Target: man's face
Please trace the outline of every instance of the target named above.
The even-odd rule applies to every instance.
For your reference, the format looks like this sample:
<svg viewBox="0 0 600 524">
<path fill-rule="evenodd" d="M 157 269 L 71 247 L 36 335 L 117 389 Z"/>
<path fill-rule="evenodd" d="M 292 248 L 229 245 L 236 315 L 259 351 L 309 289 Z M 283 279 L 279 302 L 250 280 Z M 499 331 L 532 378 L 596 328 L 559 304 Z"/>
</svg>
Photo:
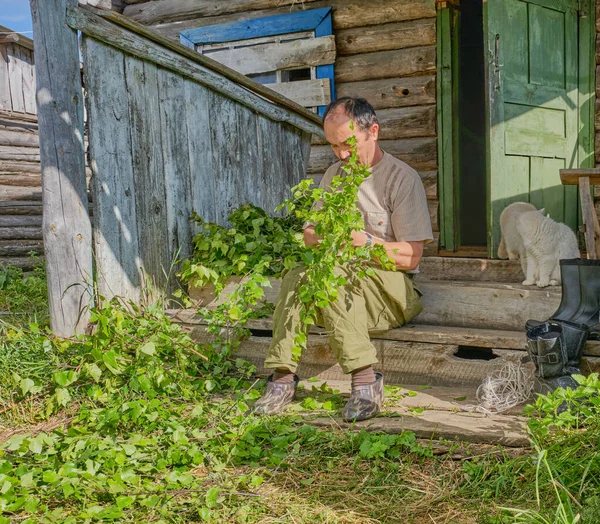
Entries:
<svg viewBox="0 0 600 524">
<path fill-rule="evenodd" d="M 356 145 L 360 163 L 366 165 L 370 165 L 377 150 L 377 144 L 379 125 L 374 123 L 368 131 L 361 130 L 355 123 L 354 130 L 350 129 L 351 120 L 344 112 L 338 111 L 337 112 L 328 114 L 324 124 L 324 128 L 325 136 L 337 158 L 343 161 L 348 159 L 351 153 L 348 139 L 354 135 L 357 139 Z"/>
</svg>

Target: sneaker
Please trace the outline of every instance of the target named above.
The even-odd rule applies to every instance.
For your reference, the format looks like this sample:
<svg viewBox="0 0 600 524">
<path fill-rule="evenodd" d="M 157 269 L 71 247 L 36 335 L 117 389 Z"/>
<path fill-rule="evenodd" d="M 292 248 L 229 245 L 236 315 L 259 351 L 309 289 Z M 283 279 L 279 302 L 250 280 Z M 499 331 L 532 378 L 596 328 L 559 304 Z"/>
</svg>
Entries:
<svg viewBox="0 0 600 524">
<path fill-rule="evenodd" d="M 382 373 L 375 373 L 376 381 L 370 384 L 353 387 L 351 396 L 346 405 L 342 410 L 342 416 L 345 422 L 361 421 L 371 418 L 377 415 L 380 411 L 384 396 L 383 377 Z"/>
<path fill-rule="evenodd" d="M 297 386 L 299 382 L 298 376 L 294 374 L 294 381 L 290 383 L 277 383 L 273 382 L 273 375 L 271 375 L 268 380 L 266 391 L 260 399 L 254 404 L 253 413 L 260 415 L 268 415 L 281 413 L 288 404 L 294 399 Z"/>
</svg>

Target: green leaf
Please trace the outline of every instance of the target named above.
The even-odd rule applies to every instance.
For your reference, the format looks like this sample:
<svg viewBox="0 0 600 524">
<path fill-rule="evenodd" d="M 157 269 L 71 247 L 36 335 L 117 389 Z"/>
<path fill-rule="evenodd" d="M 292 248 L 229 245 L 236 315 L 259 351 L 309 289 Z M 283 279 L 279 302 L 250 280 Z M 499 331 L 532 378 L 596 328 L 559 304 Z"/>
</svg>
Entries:
<svg viewBox="0 0 600 524">
<path fill-rule="evenodd" d="M 150 356 L 154 355 L 156 352 L 156 348 L 154 342 L 149 342 L 140 348 L 140 352 Z"/>
<path fill-rule="evenodd" d="M 117 507 L 121 509 L 126 508 L 131 506 L 135 500 L 135 498 L 131 496 L 118 496 L 116 499 L 116 503 Z"/>
<path fill-rule="evenodd" d="M 25 396 L 35 385 L 34 381 L 28 378 L 24 379 L 22 379 L 20 383 L 20 387 L 22 392 L 22 395 Z"/>
<path fill-rule="evenodd" d="M 107 367 L 113 374 L 117 375 L 121 374 L 121 370 L 120 370 L 116 359 L 116 355 L 113 351 L 109 351 L 102 354 L 102 359 Z"/>
<path fill-rule="evenodd" d="M 206 505 L 210 508 L 214 508 L 216 507 L 219 500 L 219 496 L 221 492 L 221 489 L 217 487 L 211 487 L 207 492 L 205 497 L 206 503 Z"/>
</svg>

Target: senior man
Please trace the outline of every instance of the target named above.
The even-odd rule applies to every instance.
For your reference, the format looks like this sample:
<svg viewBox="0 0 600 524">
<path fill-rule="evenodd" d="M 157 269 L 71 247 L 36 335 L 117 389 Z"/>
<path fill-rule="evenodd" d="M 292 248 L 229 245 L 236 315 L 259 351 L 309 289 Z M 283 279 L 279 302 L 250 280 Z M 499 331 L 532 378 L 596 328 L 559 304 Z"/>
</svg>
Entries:
<svg viewBox="0 0 600 524">
<path fill-rule="evenodd" d="M 354 247 L 381 243 L 399 271 L 387 271 L 377 267 L 374 275 L 360 278 L 347 267 L 336 268 L 347 279 L 347 284 L 339 289 L 338 299 L 329 307 L 320 309 L 318 323 L 326 328 L 331 346 L 344 373 L 351 374 L 352 390 L 350 398 L 342 411 L 343 418 L 348 421 L 369 419 L 379 413 L 383 399 L 383 376 L 372 369 L 378 361 L 375 348 L 368 334 L 402 326 L 421 312 L 420 294 L 412 280 L 422 256 L 424 244 L 433 240 L 432 230 L 424 188 L 419 176 L 411 167 L 381 149 L 378 141 L 379 126 L 374 109 L 364 98 L 342 97 L 329 104 L 324 115 L 324 134 L 339 161 L 327 170 L 321 182 L 321 188 L 329 188 L 333 176 L 346 174 L 341 167 L 351 154 L 348 139 L 355 135 L 359 162 L 370 167 L 371 174 L 359 187 L 357 205 L 364 218 L 365 230 L 352 232 Z M 257 402 L 254 409 L 258 414 L 272 414 L 280 412 L 293 400 L 299 379 L 295 373 L 298 365 L 292 357 L 295 328 L 298 324 L 300 304 L 297 291 L 301 287 L 305 268 L 299 267 L 284 275 L 274 314 L 273 340 L 264 365 L 275 371 L 268 379 L 266 392 Z M 306 246 L 317 246 L 319 239 L 313 226 L 307 225 L 303 231 Z"/>
</svg>

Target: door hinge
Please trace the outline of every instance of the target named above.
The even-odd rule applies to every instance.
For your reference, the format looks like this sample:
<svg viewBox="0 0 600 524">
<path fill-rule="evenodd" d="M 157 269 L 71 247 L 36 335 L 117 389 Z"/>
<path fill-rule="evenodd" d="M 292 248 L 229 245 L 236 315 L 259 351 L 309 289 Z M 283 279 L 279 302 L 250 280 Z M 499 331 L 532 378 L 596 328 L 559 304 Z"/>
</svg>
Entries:
<svg viewBox="0 0 600 524">
<path fill-rule="evenodd" d="M 458 7 L 460 4 L 460 0 L 436 0 L 436 6 L 437 10 L 449 7 Z"/>
<path fill-rule="evenodd" d="M 579 0 L 578 4 L 578 14 L 580 18 L 587 18 L 589 14 L 589 0 Z"/>
</svg>

